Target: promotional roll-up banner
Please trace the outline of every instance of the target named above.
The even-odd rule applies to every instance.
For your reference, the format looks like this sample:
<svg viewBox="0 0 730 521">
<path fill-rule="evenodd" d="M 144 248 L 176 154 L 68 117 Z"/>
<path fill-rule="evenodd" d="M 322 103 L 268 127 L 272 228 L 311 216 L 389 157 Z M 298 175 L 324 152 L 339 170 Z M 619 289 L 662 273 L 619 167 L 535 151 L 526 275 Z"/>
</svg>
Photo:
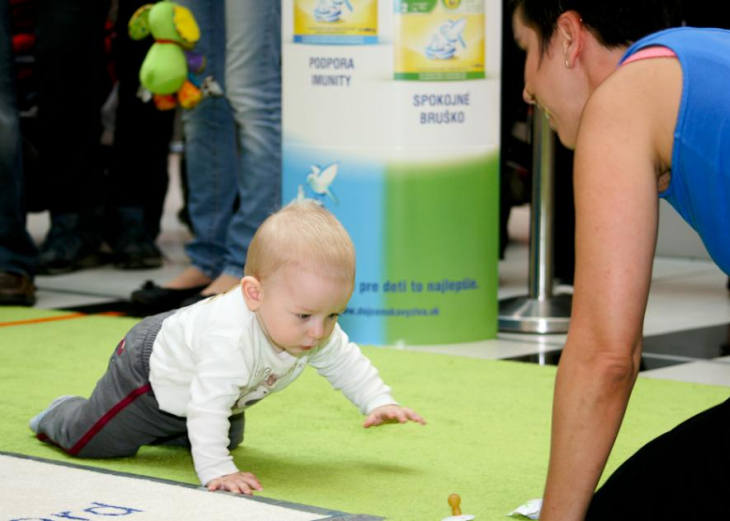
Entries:
<svg viewBox="0 0 730 521">
<path fill-rule="evenodd" d="M 501 3 L 488 0 L 283 0 L 283 204 L 298 198 L 316 199 L 337 216 L 352 236 L 357 252 L 357 274 L 353 298 L 339 322 L 355 342 L 379 345 L 422 345 L 476 341 L 496 337 L 497 320 Z M 315 12 L 336 14 L 317 18 Z"/>
</svg>

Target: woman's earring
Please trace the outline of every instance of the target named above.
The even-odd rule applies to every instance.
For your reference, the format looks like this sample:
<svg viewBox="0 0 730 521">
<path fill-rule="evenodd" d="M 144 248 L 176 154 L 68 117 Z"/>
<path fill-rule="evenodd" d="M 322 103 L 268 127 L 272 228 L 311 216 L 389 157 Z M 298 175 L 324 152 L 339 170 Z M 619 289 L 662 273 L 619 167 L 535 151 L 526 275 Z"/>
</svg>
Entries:
<svg viewBox="0 0 730 521">
<path fill-rule="evenodd" d="M 566 59 L 565 62 L 565 67 L 569 69 L 571 68 L 570 62 Z"/>
</svg>

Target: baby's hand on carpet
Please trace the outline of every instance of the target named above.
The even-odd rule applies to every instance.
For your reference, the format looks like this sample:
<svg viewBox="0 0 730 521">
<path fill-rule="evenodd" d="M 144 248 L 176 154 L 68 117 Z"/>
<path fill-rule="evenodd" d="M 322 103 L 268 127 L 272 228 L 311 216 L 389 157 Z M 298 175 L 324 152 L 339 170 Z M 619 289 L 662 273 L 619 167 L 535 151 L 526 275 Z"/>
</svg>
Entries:
<svg viewBox="0 0 730 521">
<path fill-rule="evenodd" d="M 401 423 L 405 423 L 409 421 L 417 422 L 425 425 L 426 421 L 414 411 L 406 407 L 402 407 L 398 405 L 385 405 L 375 409 L 368 414 L 363 425 L 366 428 L 383 424 Z"/>
<path fill-rule="evenodd" d="M 210 480 L 206 485 L 209 491 L 224 490 L 235 493 L 241 493 L 247 495 L 253 495 L 253 490 L 262 491 L 263 489 L 258 479 L 251 472 L 238 472 L 226 475 Z"/>
</svg>

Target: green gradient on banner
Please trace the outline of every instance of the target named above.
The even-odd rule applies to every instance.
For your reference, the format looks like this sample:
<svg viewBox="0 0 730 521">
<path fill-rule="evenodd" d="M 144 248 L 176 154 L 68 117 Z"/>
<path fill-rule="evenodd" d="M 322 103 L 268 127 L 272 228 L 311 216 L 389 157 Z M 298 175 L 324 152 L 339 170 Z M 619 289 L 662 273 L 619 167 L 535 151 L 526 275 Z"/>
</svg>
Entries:
<svg viewBox="0 0 730 521">
<path fill-rule="evenodd" d="M 394 73 L 394 79 L 399 80 L 441 81 L 453 81 L 477 79 L 485 79 L 485 72 L 460 72 L 442 73 L 438 72 L 434 73 L 422 72 L 424 73 Z"/>
<path fill-rule="evenodd" d="M 471 160 L 432 162 L 401 162 L 389 164 L 386 176 L 385 203 L 384 278 L 392 284 L 392 291 L 383 291 L 384 307 L 395 312 L 385 319 L 385 340 L 389 343 L 403 342 L 411 345 L 467 342 L 495 338 L 497 326 L 499 164 L 498 151 Z"/>
</svg>

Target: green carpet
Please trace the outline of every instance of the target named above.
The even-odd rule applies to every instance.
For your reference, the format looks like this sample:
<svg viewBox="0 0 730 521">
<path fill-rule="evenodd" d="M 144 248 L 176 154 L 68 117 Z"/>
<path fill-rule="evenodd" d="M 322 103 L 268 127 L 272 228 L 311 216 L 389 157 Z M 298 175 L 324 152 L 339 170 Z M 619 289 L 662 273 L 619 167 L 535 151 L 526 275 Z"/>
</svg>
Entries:
<svg viewBox="0 0 730 521">
<path fill-rule="evenodd" d="M 429 421 L 428 425 L 387 426 L 364 430 L 359 412 L 311 368 L 289 388 L 247 411 L 245 443 L 233 452 L 239 468 L 254 472 L 264 484 L 263 496 L 354 513 L 380 515 L 396 521 L 437 521 L 450 514 L 446 499 L 452 491 L 461 494 L 463 512 L 475 515 L 477 521 L 497 520 L 528 499 L 541 496 L 548 452 L 550 407 L 555 368 L 522 363 L 482 360 L 373 348 L 364 348 L 400 401 L 418 411 Z M 70 459 L 50 445 L 37 441 L 27 426 L 28 420 L 59 394 L 88 395 L 105 368 L 108 356 L 135 319 L 98 316 L 8 326 L 4 323 L 69 313 L 12 308 L 0 310 L 0 450 L 59 460 Z M 690 416 L 728 398 L 728 388 L 640 379 L 609 465 L 609 472 L 644 443 Z M 73 461 L 87 465 L 196 484 L 189 452 L 177 448 L 147 447 L 132 459 Z"/>
</svg>

